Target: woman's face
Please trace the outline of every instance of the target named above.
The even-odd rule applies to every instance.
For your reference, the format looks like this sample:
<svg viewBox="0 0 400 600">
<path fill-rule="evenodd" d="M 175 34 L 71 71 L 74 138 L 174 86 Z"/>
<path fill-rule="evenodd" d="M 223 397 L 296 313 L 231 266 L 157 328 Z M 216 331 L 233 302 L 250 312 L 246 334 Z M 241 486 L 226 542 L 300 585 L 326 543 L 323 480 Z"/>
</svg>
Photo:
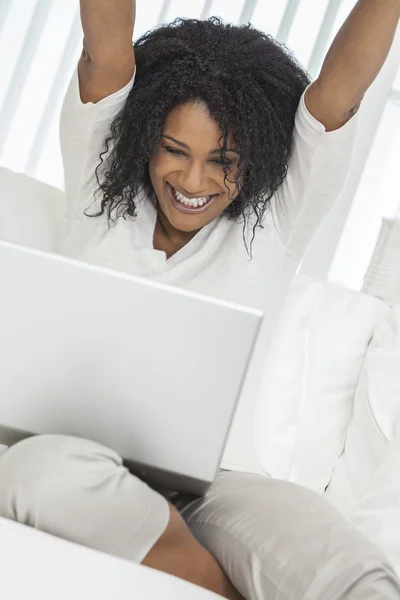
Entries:
<svg viewBox="0 0 400 600">
<path fill-rule="evenodd" d="M 210 115 L 205 105 L 194 102 L 182 105 L 171 111 L 166 120 L 158 149 L 150 161 L 149 167 L 151 182 L 157 196 L 160 208 L 171 225 L 177 230 L 183 232 L 193 232 L 199 230 L 219 216 L 238 195 L 238 190 L 235 181 L 239 163 L 239 155 L 235 150 L 232 140 L 228 140 L 228 147 L 226 153 L 226 166 L 230 172 L 226 179 L 223 166 L 221 162 L 220 143 L 222 133 L 217 123 Z"/>
</svg>

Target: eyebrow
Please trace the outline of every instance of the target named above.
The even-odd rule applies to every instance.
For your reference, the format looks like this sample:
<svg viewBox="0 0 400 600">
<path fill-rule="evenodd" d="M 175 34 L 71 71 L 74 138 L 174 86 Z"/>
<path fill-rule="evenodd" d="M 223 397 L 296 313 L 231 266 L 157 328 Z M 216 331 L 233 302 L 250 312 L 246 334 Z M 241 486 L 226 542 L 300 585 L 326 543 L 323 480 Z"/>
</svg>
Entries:
<svg viewBox="0 0 400 600">
<path fill-rule="evenodd" d="M 169 140 L 184 148 L 189 150 L 190 149 L 188 145 L 170 136 L 164 134 L 163 133 L 161 137 Z M 209 155 L 220 154 L 222 149 L 216 149 L 210 152 L 209 151 Z M 227 148 L 224 152 L 231 152 L 240 155 L 238 151 L 234 149 Z"/>
</svg>

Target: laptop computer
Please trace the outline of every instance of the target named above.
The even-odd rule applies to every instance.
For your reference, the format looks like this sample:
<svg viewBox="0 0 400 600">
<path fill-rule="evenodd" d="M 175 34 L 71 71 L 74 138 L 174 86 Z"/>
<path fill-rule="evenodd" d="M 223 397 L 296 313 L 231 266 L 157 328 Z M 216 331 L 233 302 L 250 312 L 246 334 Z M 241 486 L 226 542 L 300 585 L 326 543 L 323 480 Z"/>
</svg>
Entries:
<svg viewBox="0 0 400 600">
<path fill-rule="evenodd" d="M 262 319 L 260 312 L 140 278 L 127 275 L 0 240 L 0 427 L 0 443 L 11 444 L 30 434 L 60 433 L 91 439 L 116 450 L 134 473 L 155 486 L 202 495 L 214 479 L 219 466 L 246 370 Z"/>
</svg>

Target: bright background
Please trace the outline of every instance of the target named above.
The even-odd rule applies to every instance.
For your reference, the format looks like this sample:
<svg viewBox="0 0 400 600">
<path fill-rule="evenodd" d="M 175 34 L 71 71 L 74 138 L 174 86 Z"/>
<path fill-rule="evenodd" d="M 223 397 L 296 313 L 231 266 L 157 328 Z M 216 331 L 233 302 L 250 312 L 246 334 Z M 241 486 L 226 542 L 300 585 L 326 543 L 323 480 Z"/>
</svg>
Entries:
<svg viewBox="0 0 400 600">
<path fill-rule="evenodd" d="M 82 32 L 80 26 L 78 0 L 0 0 L 0 76 L 0 165 L 25 173 L 58 187 L 63 187 L 63 174 L 58 138 L 58 124 L 61 102 L 81 49 Z M 400 209 L 398 174 L 400 164 L 400 34 L 384 70 L 365 101 L 361 113 L 360 133 L 350 177 L 341 198 L 315 238 L 303 265 L 303 270 L 311 274 L 341 282 L 352 288 L 359 288 L 371 257 L 383 217 L 394 217 Z M 317 75 L 330 42 L 356 1 L 354 0 L 137 0 L 137 36 L 161 22 L 169 21 L 176 17 L 207 17 L 216 14 L 235 24 L 251 21 L 255 26 L 276 36 L 291 48 L 313 76 Z"/>
</svg>

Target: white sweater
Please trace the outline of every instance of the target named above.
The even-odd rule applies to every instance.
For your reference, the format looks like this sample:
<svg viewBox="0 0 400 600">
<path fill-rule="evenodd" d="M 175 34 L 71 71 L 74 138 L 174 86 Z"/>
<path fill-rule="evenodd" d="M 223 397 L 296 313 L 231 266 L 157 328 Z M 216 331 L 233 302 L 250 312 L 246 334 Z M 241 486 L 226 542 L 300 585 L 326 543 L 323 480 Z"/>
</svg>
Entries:
<svg viewBox="0 0 400 600">
<path fill-rule="evenodd" d="M 91 218 L 85 216 L 84 211 L 95 206 L 94 194 L 97 187 L 95 172 L 101 150 L 112 121 L 123 106 L 132 87 L 133 79 L 125 88 L 96 104 L 83 104 L 80 98 L 78 76 L 75 72 L 66 96 L 61 117 L 61 142 L 64 165 L 67 206 L 67 227 L 65 238 L 64 253 L 75 258 L 221 298 L 230 301 L 263 309 L 265 316 L 264 323 L 244 393 L 253 399 L 262 367 L 263 357 L 286 292 L 313 235 L 340 193 L 349 168 L 356 132 L 356 117 L 337 131 L 329 133 L 307 110 L 303 95 L 297 113 L 294 134 L 294 149 L 286 179 L 273 198 L 263 224 L 265 228 L 257 230 L 250 261 L 243 240 L 243 225 L 228 220 L 227 216 L 222 216 L 201 230 L 184 248 L 167 260 L 165 253 L 153 248 L 153 237 L 157 211 L 150 200 L 141 202 L 137 218 L 133 220 L 119 219 L 114 227 L 109 228 L 106 216 Z"/>
</svg>

